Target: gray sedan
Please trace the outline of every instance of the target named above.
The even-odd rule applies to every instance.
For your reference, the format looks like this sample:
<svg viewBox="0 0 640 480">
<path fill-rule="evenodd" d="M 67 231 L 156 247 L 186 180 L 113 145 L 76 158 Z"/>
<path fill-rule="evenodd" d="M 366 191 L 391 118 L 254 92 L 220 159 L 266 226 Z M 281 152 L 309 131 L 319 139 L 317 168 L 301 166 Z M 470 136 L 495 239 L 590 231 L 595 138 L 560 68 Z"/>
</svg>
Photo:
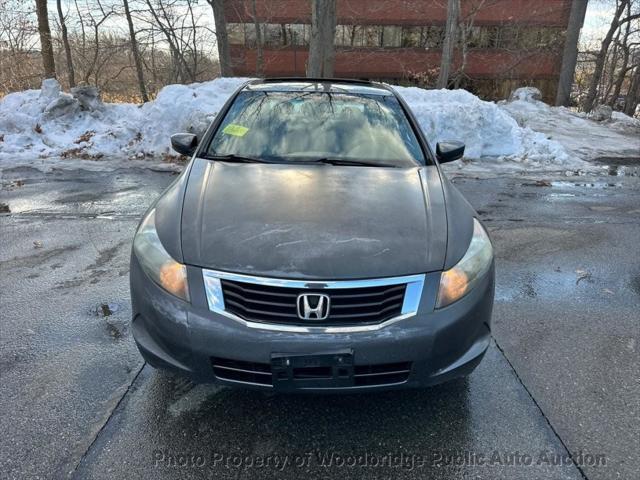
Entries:
<svg viewBox="0 0 640 480">
<path fill-rule="evenodd" d="M 434 154 L 406 104 L 390 87 L 376 83 L 341 80 L 276 79 L 251 81 L 236 91 L 201 138 L 186 133 L 172 136 L 173 149 L 192 158 L 185 170 L 148 210 L 136 232 L 131 260 L 131 292 L 133 307 L 133 333 L 141 354 L 150 365 L 180 372 L 195 381 L 279 391 L 340 392 L 426 386 L 469 374 L 480 362 L 489 344 L 494 290 L 494 265 L 491 241 L 473 209 L 442 173 L 439 163 L 461 159 L 465 146 L 457 141 L 439 143 Z"/>
</svg>

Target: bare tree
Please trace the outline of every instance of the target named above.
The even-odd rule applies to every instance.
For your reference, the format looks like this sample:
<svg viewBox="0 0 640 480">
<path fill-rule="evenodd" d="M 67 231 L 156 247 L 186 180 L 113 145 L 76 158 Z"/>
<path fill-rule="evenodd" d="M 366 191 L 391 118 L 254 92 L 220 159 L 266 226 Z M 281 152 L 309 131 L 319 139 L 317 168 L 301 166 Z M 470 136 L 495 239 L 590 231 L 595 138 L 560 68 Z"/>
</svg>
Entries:
<svg viewBox="0 0 640 480">
<path fill-rule="evenodd" d="M 598 93 L 598 87 L 602 81 L 602 77 L 609 49 L 616 33 L 619 28 L 626 23 L 640 17 L 640 13 L 633 14 L 622 18 L 625 11 L 629 7 L 630 0 L 619 0 L 611 23 L 606 35 L 602 41 L 600 49 L 596 56 L 594 71 L 584 103 L 584 110 L 589 112 L 594 108 Z"/>
<path fill-rule="evenodd" d="M 212 29 L 205 28 L 200 21 L 206 16 L 193 8 L 198 4 L 198 0 L 145 0 L 146 8 L 140 18 L 148 25 L 149 30 L 155 30 L 160 34 L 172 60 L 171 81 L 184 83 L 197 81 L 206 68 L 211 68 L 211 62 L 208 62 L 205 53 L 206 46 L 213 45 L 206 36 L 208 34 L 215 35 Z"/>
<path fill-rule="evenodd" d="M 84 38 L 83 53 L 84 60 L 83 64 L 84 68 L 83 82 L 88 84 L 93 76 L 94 85 L 98 86 L 99 73 L 106 64 L 113 53 L 113 49 L 103 49 L 102 40 L 106 40 L 109 43 L 113 44 L 114 38 L 106 38 L 101 33 L 101 29 L 105 22 L 116 13 L 112 5 L 106 5 L 100 0 L 96 0 L 95 5 L 85 11 L 85 15 L 89 25 L 94 34 L 91 40 L 91 48 L 89 52 L 86 48 L 86 37 Z"/>
<path fill-rule="evenodd" d="M 169 48 L 174 63 L 175 71 L 175 79 L 182 82 L 189 81 L 195 81 L 196 75 L 187 59 L 187 55 L 182 32 L 181 25 L 184 21 L 181 15 L 177 14 L 173 9 L 174 4 L 170 2 L 166 3 L 162 0 L 157 0 L 153 2 L 150 0 L 145 0 L 153 19 L 156 27 L 158 27 L 164 36 Z"/>
<path fill-rule="evenodd" d="M 68 34 L 65 17 L 62 10 L 61 0 L 56 0 L 57 11 L 60 24 L 61 33 L 67 67 L 68 75 L 68 81 L 70 87 L 75 87 L 75 75 L 70 44 L 69 41 Z"/>
<path fill-rule="evenodd" d="M 312 22 L 308 64 L 307 73 L 307 77 L 331 77 L 334 75 L 335 53 L 335 43 L 334 45 L 337 17 L 337 11 L 336 0 L 312 0 Z"/>
<path fill-rule="evenodd" d="M 628 67 L 631 51 L 629 44 L 630 37 L 632 33 L 631 22 L 626 22 L 625 28 L 619 30 L 614 43 L 613 52 L 611 56 L 606 89 L 602 98 L 609 106 L 614 107 L 620 94 L 623 84 L 630 69 Z M 627 16 L 631 15 L 631 2 L 627 6 Z"/>
<path fill-rule="evenodd" d="M 83 57 L 84 56 L 86 48 L 87 39 L 84 21 L 84 17 L 82 13 L 79 5 L 78 0 L 74 0 L 74 3 L 77 16 L 77 21 L 80 27 L 80 45 Z"/>
<path fill-rule="evenodd" d="M 47 0 L 50 11 L 51 45 L 59 79 L 66 84 L 91 84 L 99 88 L 107 100 L 126 101 L 146 100 L 159 88 L 170 83 L 209 80 L 215 75 L 213 52 L 216 47 L 214 26 L 209 5 L 197 0 L 54 0 Z M 0 95 L 25 88 L 37 88 L 43 76 L 43 67 L 38 28 L 37 3 L 31 0 L 0 0 Z"/>
<path fill-rule="evenodd" d="M 448 78 L 443 88 L 453 81 L 454 88 L 460 88 L 464 81 L 470 79 L 466 72 L 470 51 L 474 49 L 470 44 L 474 43 L 475 20 L 477 15 L 482 9 L 496 5 L 501 0 L 467 0 L 464 14 L 460 11 L 458 12 L 459 18 L 456 37 L 454 44 L 460 44 L 461 56 L 460 62 L 456 71 L 454 74 L 449 73 Z M 451 69 L 451 62 L 449 62 L 450 67 Z"/>
<path fill-rule="evenodd" d="M 572 2 L 567 32 L 565 42 L 556 99 L 556 105 L 569 106 L 570 102 L 571 92 L 574 79 L 578 53 L 578 44 L 580 33 L 584 23 L 588 0 L 573 0 Z"/>
<path fill-rule="evenodd" d="M 45 78 L 56 78 L 56 73 L 54 55 L 50 29 L 48 17 L 47 0 L 36 0 L 36 10 L 38 21 L 38 28 L 41 45 L 41 52 L 43 63 Z"/>
<path fill-rule="evenodd" d="M 215 23 L 216 33 L 215 31 L 220 68 L 220 74 L 224 77 L 228 77 L 233 75 L 227 30 L 226 21 L 224 10 L 224 0 L 206 0 L 212 8 Z"/>
<path fill-rule="evenodd" d="M 631 31 L 631 25 L 630 21 L 627 25 L 627 29 L 620 46 L 622 50 L 622 58 L 620 67 L 613 87 L 613 91 L 609 99 L 608 104 L 613 107 L 619 98 L 622 88 L 628 73 L 633 69 L 635 65 L 629 66 L 629 63 L 631 55 L 632 46 L 628 43 Z M 614 77 L 612 74 L 612 82 Z"/>
<path fill-rule="evenodd" d="M 37 22 L 35 16 L 34 4 L 30 3 L 26 4 L 20 0 L 0 0 L 0 95 L 27 88 L 35 88 L 39 83 L 41 79 L 42 66 L 39 52 L 37 51 L 38 35 Z"/>
<path fill-rule="evenodd" d="M 147 92 L 145 83 L 142 63 L 135 34 L 135 30 L 129 6 L 128 0 L 123 0 L 125 14 L 128 25 L 132 53 L 136 69 L 138 85 L 143 102 L 148 102 L 149 98 Z"/>
</svg>

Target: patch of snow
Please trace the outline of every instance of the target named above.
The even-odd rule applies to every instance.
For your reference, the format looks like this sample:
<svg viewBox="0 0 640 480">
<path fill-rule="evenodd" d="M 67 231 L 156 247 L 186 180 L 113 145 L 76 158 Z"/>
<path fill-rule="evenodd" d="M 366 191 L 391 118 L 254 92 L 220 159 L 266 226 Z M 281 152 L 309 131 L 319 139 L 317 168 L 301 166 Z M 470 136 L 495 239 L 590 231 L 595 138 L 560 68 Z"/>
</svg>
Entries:
<svg viewBox="0 0 640 480">
<path fill-rule="evenodd" d="M 588 114 L 588 118 L 595 121 L 600 122 L 611 120 L 613 112 L 612 106 L 604 105 L 598 105 L 593 111 Z"/>
<path fill-rule="evenodd" d="M 613 122 L 618 122 L 623 125 L 626 125 L 631 127 L 640 128 L 640 119 L 634 118 L 627 115 L 621 112 L 614 111 L 611 118 Z"/>
<path fill-rule="evenodd" d="M 563 161 L 580 159 L 587 161 L 596 159 L 600 157 L 637 157 L 640 150 L 640 122 L 625 115 L 614 111 L 611 120 L 595 121 L 583 113 L 578 113 L 564 107 L 552 107 L 540 101 L 530 99 L 524 100 L 518 100 L 499 103 L 500 108 L 514 118 L 522 129 L 528 129 L 545 136 L 548 142 L 558 144 L 565 150 L 567 156 Z M 525 145 L 525 150 L 531 151 L 532 145 Z"/>
<path fill-rule="evenodd" d="M 542 97 L 540 90 L 534 87 L 522 87 L 518 88 L 512 92 L 509 98 L 509 101 L 514 101 L 518 100 L 530 102 L 541 101 Z"/>
<path fill-rule="evenodd" d="M 80 107 L 84 110 L 101 110 L 105 107 L 100 98 L 99 88 L 93 86 L 79 86 L 71 89 L 71 94 L 79 103 Z"/>
<path fill-rule="evenodd" d="M 61 87 L 58 81 L 54 79 L 45 79 L 42 83 L 39 98 L 43 100 L 44 103 L 48 103 L 58 97 L 61 91 Z"/>
</svg>

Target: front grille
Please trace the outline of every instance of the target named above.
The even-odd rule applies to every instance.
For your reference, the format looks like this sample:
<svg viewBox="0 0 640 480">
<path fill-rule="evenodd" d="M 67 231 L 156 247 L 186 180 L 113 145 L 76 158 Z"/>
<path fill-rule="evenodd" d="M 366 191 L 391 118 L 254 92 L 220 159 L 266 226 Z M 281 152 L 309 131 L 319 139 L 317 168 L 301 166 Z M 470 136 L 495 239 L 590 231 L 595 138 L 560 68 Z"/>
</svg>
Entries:
<svg viewBox="0 0 640 480">
<path fill-rule="evenodd" d="M 401 314 L 407 284 L 401 284 L 356 288 L 341 288 L 317 290 L 266 285 L 227 280 L 222 280 L 221 283 L 224 300 L 225 310 L 247 321 L 262 323 L 276 323 L 300 325 L 336 326 L 377 324 Z M 323 293 L 330 297 L 330 310 L 328 318 L 324 320 L 301 320 L 298 316 L 296 303 L 298 295 L 303 294 Z"/>
<path fill-rule="evenodd" d="M 273 386 L 272 372 L 270 364 L 262 363 L 248 362 L 215 357 L 211 359 L 214 374 L 219 379 L 241 383 L 268 386 Z M 411 361 L 394 363 L 371 365 L 355 365 L 353 373 L 353 386 L 357 387 L 390 385 L 403 383 L 408 380 L 411 370 Z M 331 380 L 332 374 L 331 367 L 293 368 L 293 380 L 305 380 L 310 378 Z"/>
</svg>

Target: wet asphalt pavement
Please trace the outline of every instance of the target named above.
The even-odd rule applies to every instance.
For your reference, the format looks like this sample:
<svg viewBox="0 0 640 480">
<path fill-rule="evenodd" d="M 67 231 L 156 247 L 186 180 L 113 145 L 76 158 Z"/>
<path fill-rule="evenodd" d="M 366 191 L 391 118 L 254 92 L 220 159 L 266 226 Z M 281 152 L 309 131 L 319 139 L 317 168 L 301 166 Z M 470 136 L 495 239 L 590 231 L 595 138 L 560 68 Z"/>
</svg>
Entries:
<svg viewBox="0 0 640 480">
<path fill-rule="evenodd" d="M 0 218 L 0 478 L 334 478 L 414 478 L 637 479 L 637 457 L 640 450 L 639 332 L 640 328 L 640 177 L 634 176 L 507 176 L 491 178 L 455 177 L 455 182 L 485 220 L 493 238 L 497 257 L 497 286 L 492 345 L 481 366 L 470 378 L 426 390 L 349 396 L 282 396 L 193 384 L 143 365 L 129 332 L 128 262 L 133 231 L 144 209 L 173 178 L 172 174 L 131 169 L 105 173 L 55 170 L 47 174 L 23 168 L 2 172 L 0 201 L 11 209 Z"/>
</svg>

